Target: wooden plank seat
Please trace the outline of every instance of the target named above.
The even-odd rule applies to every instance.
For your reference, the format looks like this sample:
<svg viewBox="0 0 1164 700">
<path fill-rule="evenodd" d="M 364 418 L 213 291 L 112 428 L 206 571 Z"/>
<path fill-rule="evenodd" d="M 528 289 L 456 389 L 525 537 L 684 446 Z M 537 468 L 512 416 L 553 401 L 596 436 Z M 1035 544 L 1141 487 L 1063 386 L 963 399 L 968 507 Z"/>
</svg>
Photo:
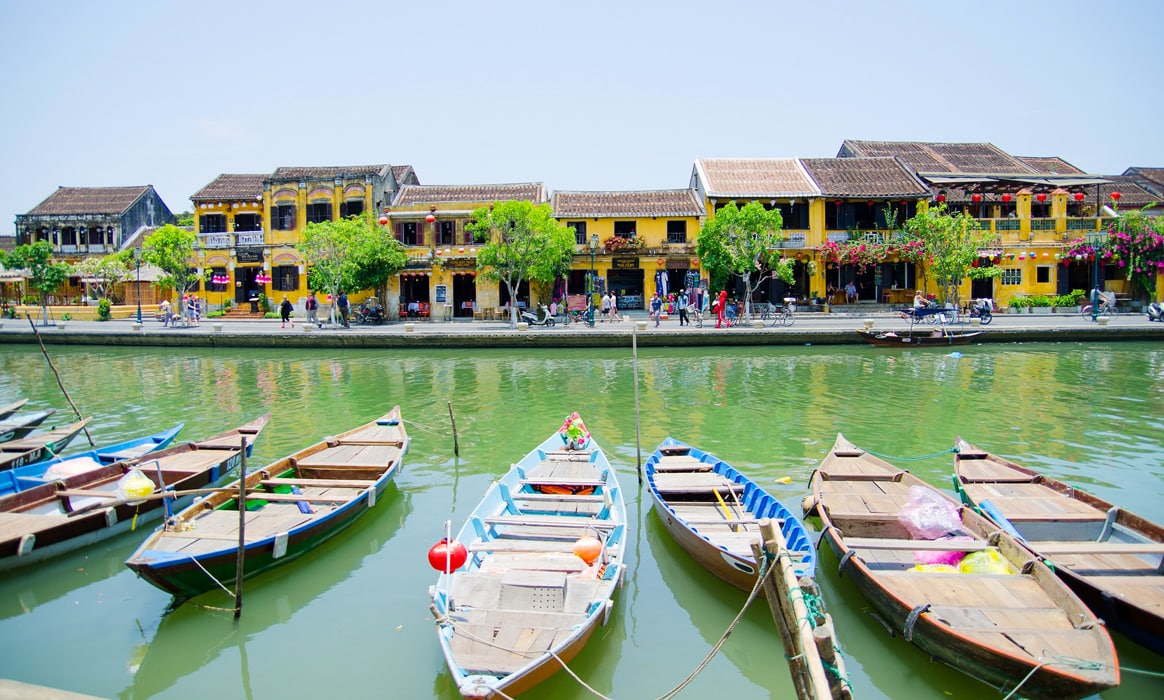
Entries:
<svg viewBox="0 0 1164 700">
<path fill-rule="evenodd" d="M 490 525 L 543 527 L 552 528 L 590 528 L 602 530 L 614 528 L 617 524 L 611 521 L 577 516 L 549 516 L 545 515 L 527 516 L 516 515 L 518 516 L 495 516 L 485 518 L 485 522 Z"/>
<path fill-rule="evenodd" d="M 1150 542 L 1143 543 L 1083 542 L 1041 542 L 1033 541 L 1027 543 L 1030 548 L 1042 555 L 1083 554 L 1160 554 L 1164 555 L 1164 543 Z"/>
<path fill-rule="evenodd" d="M 985 458 L 985 453 L 963 453 L 959 456 L 958 469 L 962 480 L 967 483 L 1035 483 L 1042 479 L 1035 475 L 1027 474 Z"/>
<path fill-rule="evenodd" d="M 536 487 L 541 486 L 558 486 L 570 488 L 583 488 L 587 487 L 596 488 L 605 486 L 605 482 L 600 480 L 591 479 L 569 478 L 528 478 L 519 481 L 519 485 L 524 486 Z"/>
<path fill-rule="evenodd" d="M 376 480 L 349 479 L 292 478 L 269 478 L 261 481 L 261 485 L 272 486 L 288 485 L 295 486 L 306 486 L 326 488 L 366 488 L 374 485 Z"/>
<path fill-rule="evenodd" d="M 571 552 L 493 552 L 481 566 L 490 570 L 549 572 L 579 573 L 586 568 L 586 563 Z"/>
<path fill-rule="evenodd" d="M 709 495 L 718 490 L 725 499 L 730 493 L 741 495 L 745 489 L 743 485 L 729 480 L 715 473 L 671 473 L 669 474 L 656 474 L 655 481 L 657 491 L 664 496 L 705 494 Z"/>
<path fill-rule="evenodd" d="M 703 472 L 712 471 L 712 465 L 703 461 L 686 455 L 668 456 L 664 455 L 658 462 L 655 467 L 656 473 L 689 472 Z"/>
<path fill-rule="evenodd" d="M 345 503 L 351 500 L 351 496 L 335 496 L 296 494 L 288 494 L 257 492 L 252 491 L 247 493 L 247 500 L 262 500 L 270 502 L 296 502 L 319 503 Z M 237 495 L 231 497 L 237 499 Z"/>
<path fill-rule="evenodd" d="M 944 540 L 916 540 L 848 537 L 844 541 L 847 546 L 852 549 L 935 551 L 956 551 L 967 552 L 982 551 L 991 545 L 987 542 L 982 540 L 970 541 Z"/>
<path fill-rule="evenodd" d="M 520 491 L 512 495 L 513 499 L 517 501 L 546 502 L 544 503 L 584 503 L 603 502 L 605 498 L 601 495 L 548 494 L 546 493 L 535 493 Z"/>
<path fill-rule="evenodd" d="M 858 471 L 849 472 L 829 471 L 823 471 L 819 473 L 824 481 L 873 481 L 900 482 L 904 474 L 909 473 L 902 471 L 891 473 L 880 472 L 876 473 L 870 473 Z"/>
<path fill-rule="evenodd" d="M 500 539 L 496 540 L 478 541 L 468 544 L 467 549 L 470 553 L 483 552 L 519 552 L 542 553 L 572 553 L 575 542 L 568 540 L 513 540 Z"/>
</svg>

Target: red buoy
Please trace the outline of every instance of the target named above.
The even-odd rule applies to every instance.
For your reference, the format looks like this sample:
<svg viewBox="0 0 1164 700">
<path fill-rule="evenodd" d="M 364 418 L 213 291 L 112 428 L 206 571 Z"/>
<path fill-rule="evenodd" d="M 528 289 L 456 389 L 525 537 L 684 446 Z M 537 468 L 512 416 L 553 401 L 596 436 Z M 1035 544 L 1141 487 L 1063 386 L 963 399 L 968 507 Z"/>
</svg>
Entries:
<svg viewBox="0 0 1164 700">
<path fill-rule="evenodd" d="M 602 544 L 598 539 L 588 536 L 584 536 L 576 541 L 573 547 L 574 554 L 584 561 L 588 566 L 593 564 L 599 557 L 602 551 Z"/>
<path fill-rule="evenodd" d="M 469 553 L 463 544 L 455 540 L 451 542 L 446 538 L 442 538 L 442 540 L 433 546 L 428 553 L 428 561 L 433 568 L 446 574 L 458 569 L 466 563 Z"/>
</svg>

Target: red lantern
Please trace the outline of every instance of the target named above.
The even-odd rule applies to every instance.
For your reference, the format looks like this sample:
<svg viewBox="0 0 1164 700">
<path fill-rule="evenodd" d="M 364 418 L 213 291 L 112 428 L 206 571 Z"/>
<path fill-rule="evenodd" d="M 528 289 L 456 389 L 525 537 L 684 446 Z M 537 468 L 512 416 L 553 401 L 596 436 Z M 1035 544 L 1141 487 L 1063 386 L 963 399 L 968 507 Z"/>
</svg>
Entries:
<svg viewBox="0 0 1164 700">
<path fill-rule="evenodd" d="M 1047 195 L 1041 192 L 1036 195 L 1036 197 L 1037 201 L 1041 203 L 1045 202 Z"/>
<path fill-rule="evenodd" d="M 976 203 L 980 203 L 982 200 L 982 195 L 978 193 L 974 193 L 971 197 L 972 202 Z"/>
<path fill-rule="evenodd" d="M 1110 195 L 1111 199 L 1117 202 L 1121 197 L 1121 193 L 1118 191 L 1114 191 L 1110 193 Z"/>
<path fill-rule="evenodd" d="M 665 260 L 662 258 L 658 258 L 657 261 L 657 265 L 662 266 L 665 264 Z"/>
<path fill-rule="evenodd" d="M 1074 199 L 1078 202 L 1084 201 L 1083 200 L 1085 196 L 1083 192 L 1078 192 L 1074 194 Z"/>
<path fill-rule="evenodd" d="M 874 201 L 872 200 L 867 200 L 866 204 L 867 204 L 868 207 L 872 207 L 874 205 Z"/>
<path fill-rule="evenodd" d="M 936 202 L 942 203 L 946 201 L 946 195 L 944 194 L 938 194 L 936 198 Z"/>
<path fill-rule="evenodd" d="M 381 216 L 379 219 L 379 224 L 383 226 L 388 224 L 388 218 L 385 216 Z"/>
<path fill-rule="evenodd" d="M 468 557 L 467 550 L 463 544 L 454 540 L 450 542 L 446 537 L 441 540 L 428 551 L 428 561 L 435 570 L 448 574 L 464 565 Z"/>
<path fill-rule="evenodd" d="M 696 258 L 697 259 L 692 259 L 690 263 L 692 267 L 697 268 L 699 267 L 701 263 L 700 259 Z"/>
<path fill-rule="evenodd" d="M 434 223 L 436 219 L 436 218 L 431 212 L 430 214 L 429 214 L 425 217 L 425 221 L 430 224 Z"/>
<path fill-rule="evenodd" d="M 1009 203 L 1012 199 L 1012 195 L 1009 193 L 1003 193 L 1001 197 L 1003 203 Z"/>
<path fill-rule="evenodd" d="M 592 565 L 601 555 L 603 547 L 601 542 L 596 538 L 589 536 L 584 536 L 576 541 L 573 547 L 573 553 L 582 560 L 588 566 Z"/>
<path fill-rule="evenodd" d="M 842 200 L 835 200 L 834 202 L 834 206 L 839 207 L 842 205 Z"/>
</svg>

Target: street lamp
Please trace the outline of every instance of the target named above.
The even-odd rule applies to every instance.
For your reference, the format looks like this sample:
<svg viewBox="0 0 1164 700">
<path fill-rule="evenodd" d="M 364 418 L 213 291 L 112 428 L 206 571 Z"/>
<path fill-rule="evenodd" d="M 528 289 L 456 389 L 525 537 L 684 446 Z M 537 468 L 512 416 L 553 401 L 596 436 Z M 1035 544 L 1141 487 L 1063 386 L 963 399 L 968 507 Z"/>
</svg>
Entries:
<svg viewBox="0 0 1164 700">
<path fill-rule="evenodd" d="M 1090 295 L 1091 306 L 1092 308 L 1091 317 L 1093 322 L 1097 321 L 1099 306 L 1099 248 L 1103 243 L 1106 237 L 1106 232 L 1091 232 L 1086 234 L 1086 242 L 1092 248 L 1093 254 L 1093 283 Z"/>
<path fill-rule="evenodd" d="M 140 273 L 142 252 L 141 248 L 133 248 L 132 252 L 136 265 L 136 286 L 137 308 L 137 323 L 140 325 L 142 321 L 141 296 L 140 291 Z"/>
<path fill-rule="evenodd" d="M 595 278 L 595 256 L 599 241 L 598 235 L 594 233 L 589 236 L 589 246 L 591 262 L 591 268 L 588 280 L 588 325 L 594 328 L 594 300 Z"/>
</svg>

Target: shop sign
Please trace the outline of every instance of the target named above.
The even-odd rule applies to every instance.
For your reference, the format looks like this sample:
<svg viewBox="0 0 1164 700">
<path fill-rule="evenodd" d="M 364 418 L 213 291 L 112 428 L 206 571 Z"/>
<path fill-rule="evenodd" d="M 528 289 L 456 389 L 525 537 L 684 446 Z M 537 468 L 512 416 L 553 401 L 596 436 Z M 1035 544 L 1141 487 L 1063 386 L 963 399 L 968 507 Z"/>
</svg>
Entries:
<svg viewBox="0 0 1164 700">
<path fill-rule="evenodd" d="M 611 268 L 613 269 L 624 270 L 639 269 L 639 258 L 637 257 L 613 257 L 611 261 Z"/>
<path fill-rule="evenodd" d="M 255 232 L 236 232 L 236 247 L 253 246 L 262 246 L 265 242 L 265 234 L 261 231 Z"/>
<path fill-rule="evenodd" d="M 667 259 L 665 265 L 666 269 L 672 269 L 685 270 L 689 268 L 689 261 L 685 258 L 677 258 L 675 259 Z"/>
<path fill-rule="evenodd" d="M 446 269 L 471 270 L 475 270 L 477 266 L 475 257 L 458 257 L 456 258 L 447 258 L 443 260 L 443 264 Z"/>
<path fill-rule="evenodd" d="M 264 259 L 264 252 L 262 248 L 238 248 L 235 254 L 237 263 L 261 263 Z"/>
</svg>

